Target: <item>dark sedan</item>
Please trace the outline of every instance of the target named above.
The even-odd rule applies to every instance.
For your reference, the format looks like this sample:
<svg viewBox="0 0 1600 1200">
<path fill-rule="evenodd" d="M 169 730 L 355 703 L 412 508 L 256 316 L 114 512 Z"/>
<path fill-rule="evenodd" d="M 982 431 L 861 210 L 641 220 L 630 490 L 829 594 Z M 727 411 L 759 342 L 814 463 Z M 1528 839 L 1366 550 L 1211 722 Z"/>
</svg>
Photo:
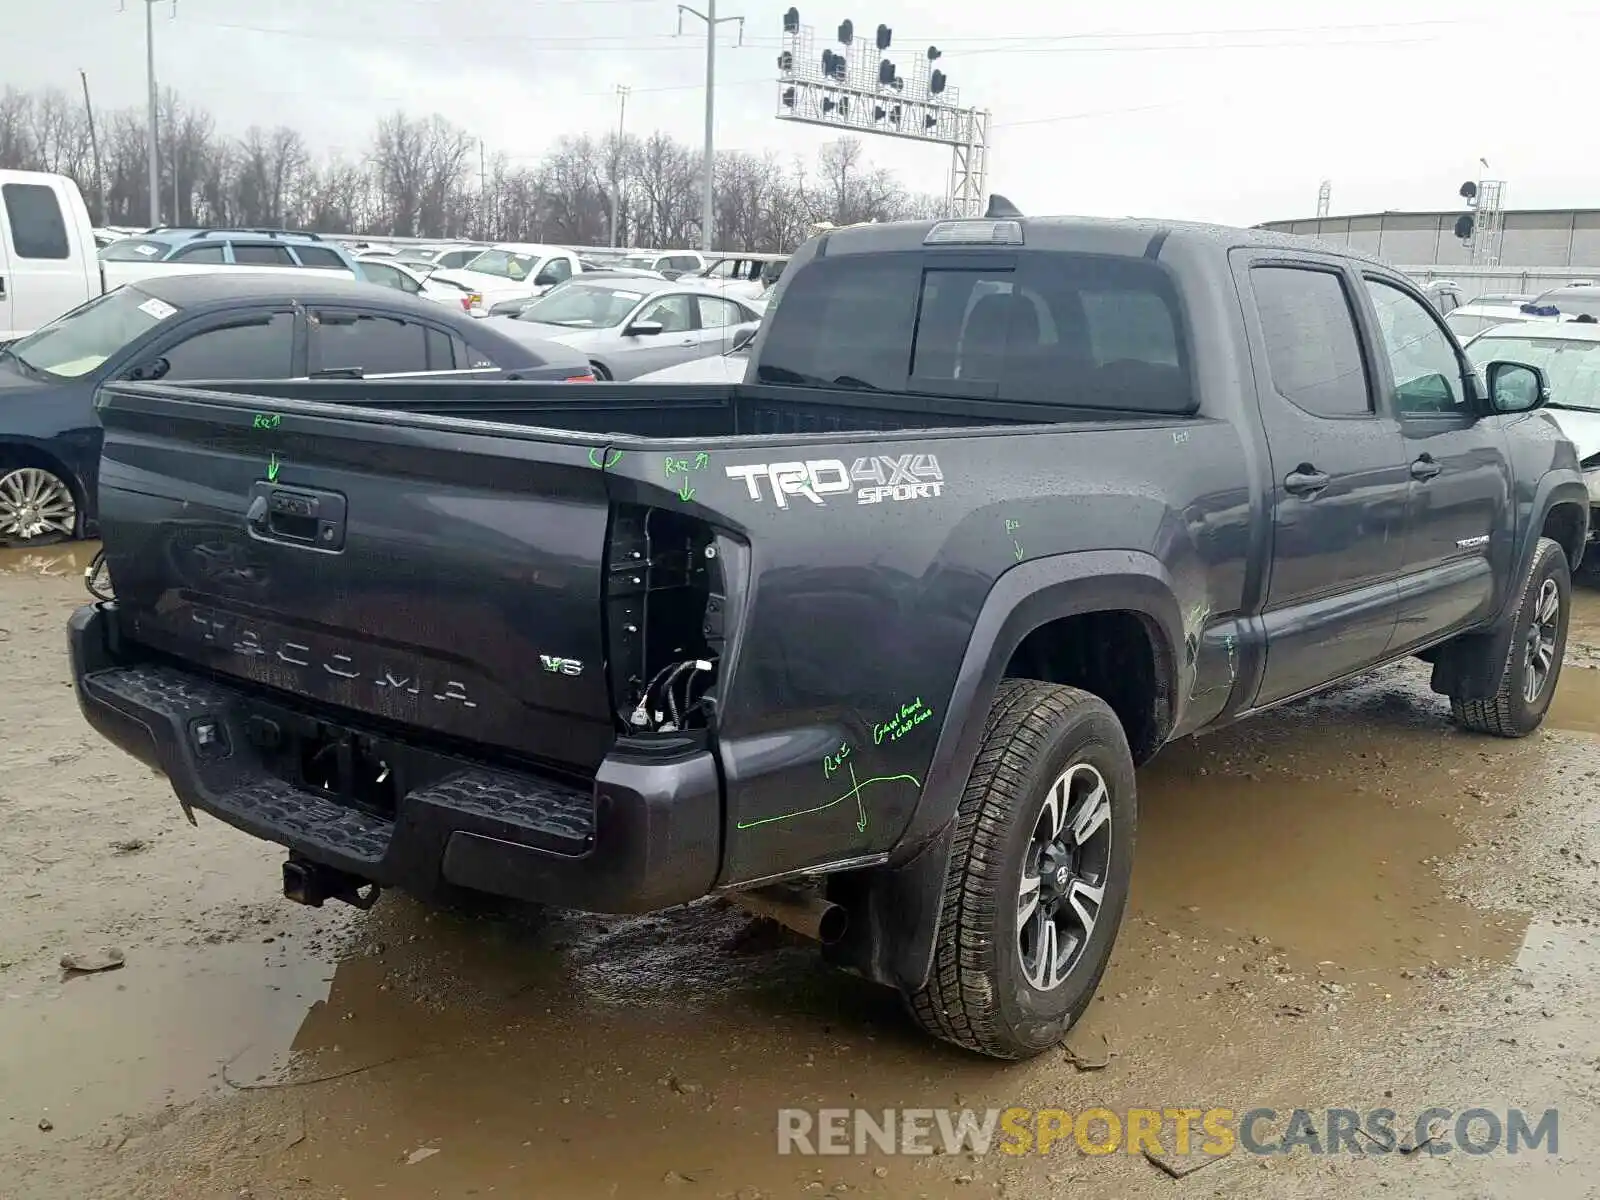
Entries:
<svg viewBox="0 0 1600 1200">
<path fill-rule="evenodd" d="M 429 377 L 593 381 L 585 356 L 558 344 L 508 338 L 491 324 L 393 290 L 353 281 L 241 271 L 145 280 L 96 298 L 29 336 L 0 348 L 0 545 L 34 545 L 93 533 L 96 517 L 96 482 L 101 434 L 93 409 L 94 392 L 107 379 L 238 380 Z"/>
</svg>

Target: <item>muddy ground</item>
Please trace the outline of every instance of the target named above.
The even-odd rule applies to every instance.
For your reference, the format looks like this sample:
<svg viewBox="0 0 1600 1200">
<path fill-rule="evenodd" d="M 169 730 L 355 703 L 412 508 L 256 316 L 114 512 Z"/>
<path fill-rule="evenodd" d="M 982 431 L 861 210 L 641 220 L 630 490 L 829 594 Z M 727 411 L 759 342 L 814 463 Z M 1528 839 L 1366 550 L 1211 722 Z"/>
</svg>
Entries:
<svg viewBox="0 0 1600 1200">
<path fill-rule="evenodd" d="M 1600 1094 L 1600 595 L 1582 594 L 1558 696 L 1545 732 L 1517 743 L 1457 734 L 1419 666 L 1403 665 L 1342 693 L 1166 751 L 1141 776 L 1141 841 L 1131 910 L 1100 996 L 1064 1051 L 1007 1068 L 923 1040 L 883 991 L 825 968 L 797 941 L 751 936 L 749 918 L 712 904 L 645 919 L 460 917 L 387 894 L 372 911 L 302 909 L 279 898 L 279 852 L 204 817 L 191 829 L 164 782 L 98 740 L 79 717 L 66 676 L 63 621 L 82 596 L 83 551 L 0 555 L 0 1198 L 467 1197 L 1185 1196 L 1575 1197 L 1596 1195 Z M 1394 1108 L 1405 1123 L 1425 1107 L 1559 1109 L 1559 1153 L 1227 1156 L 1176 1182 L 1139 1156 L 1086 1156 L 1069 1139 L 1047 1156 L 799 1158 L 775 1154 L 779 1107 L 1012 1106 Z M 65 978 L 61 954 L 109 945 L 126 954 L 119 970 Z"/>
</svg>

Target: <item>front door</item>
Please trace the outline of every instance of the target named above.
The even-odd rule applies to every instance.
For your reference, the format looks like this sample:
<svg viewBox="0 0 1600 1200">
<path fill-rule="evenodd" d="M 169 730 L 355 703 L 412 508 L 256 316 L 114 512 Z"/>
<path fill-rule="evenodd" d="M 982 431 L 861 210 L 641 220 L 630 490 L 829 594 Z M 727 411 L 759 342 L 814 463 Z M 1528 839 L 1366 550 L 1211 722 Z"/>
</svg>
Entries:
<svg viewBox="0 0 1600 1200">
<path fill-rule="evenodd" d="M 640 308 L 630 324 L 655 323 L 662 326 L 661 332 L 653 334 L 624 334 L 614 355 L 618 366 L 617 379 L 629 379 L 697 358 L 701 336 L 693 303 L 695 297 L 688 294 L 668 294 L 654 299 Z"/>
<path fill-rule="evenodd" d="M 1356 323 L 1353 291 L 1358 282 L 1332 259 L 1325 266 L 1246 257 L 1242 293 L 1254 300 L 1250 333 L 1273 484 L 1273 544 L 1264 615 L 1268 656 L 1255 702 L 1258 706 L 1290 697 L 1378 662 L 1387 651 L 1394 625 L 1409 478 L 1398 421 L 1374 402 L 1372 377 Z"/>
<path fill-rule="evenodd" d="M 1494 580 L 1512 570 L 1513 532 L 1507 520 L 1513 482 L 1500 423 L 1483 419 L 1464 381 L 1470 369 L 1429 304 L 1396 281 L 1370 274 L 1362 281 L 1383 355 L 1379 375 L 1400 423 L 1410 483 L 1397 623 L 1391 652 L 1417 647 L 1487 613 L 1497 593 Z"/>
</svg>

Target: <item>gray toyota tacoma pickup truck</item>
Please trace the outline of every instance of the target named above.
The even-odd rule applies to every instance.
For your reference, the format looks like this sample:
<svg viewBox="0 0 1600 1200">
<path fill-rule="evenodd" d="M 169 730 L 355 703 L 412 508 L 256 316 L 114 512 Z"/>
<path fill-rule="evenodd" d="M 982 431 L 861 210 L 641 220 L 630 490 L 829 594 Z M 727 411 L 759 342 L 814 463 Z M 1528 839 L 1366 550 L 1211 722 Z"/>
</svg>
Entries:
<svg viewBox="0 0 1600 1200">
<path fill-rule="evenodd" d="M 1589 501 L 1572 446 L 1545 413 L 1541 373 L 1509 362 L 1474 371 L 1422 292 L 1379 262 L 1272 233 L 1170 223 L 1024 218 L 1001 203 L 987 218 L 843 228 L 810 241 L 783 275 L 742 384 L 707 386 L 427 383 L 107 384 L 97 401 L 104 432 L 100 511 L 113 597 L 78 610 L 69 633 L 78 698 L 95 729 L 169 777 L 181 803 L 286 847 L 285 890 L 295 900 L 368 902 L 382 886 L 435 897 L 464 889 L 591 911 L 637 913 L 721 894 L 816 934 L 831 960 L 902 992 L 917 1022 L 937 1036 L 996 1058 L 1024 1058 L 1058 1042 L 1095 993 L 1127 901 L 1137 825 L 1135 769 L 1169 741 L 1308 695 L 1396 659 L 1422 657 L 1458 725 L 1490 735 L 1524 736 L 1541 723 L 1561 670 L 1572 571 L 1585 546 Z"/>
</svg>

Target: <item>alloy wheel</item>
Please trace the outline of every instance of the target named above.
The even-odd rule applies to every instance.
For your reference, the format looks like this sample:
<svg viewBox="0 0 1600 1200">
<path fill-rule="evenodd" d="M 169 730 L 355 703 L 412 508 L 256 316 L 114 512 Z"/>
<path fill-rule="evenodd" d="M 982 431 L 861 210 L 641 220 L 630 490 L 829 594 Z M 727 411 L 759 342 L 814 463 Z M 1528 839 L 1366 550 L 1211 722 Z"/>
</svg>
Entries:
<svg viewBox="0 0 1600 1200">
<path fill-rule="evenodd" d="M 71 490 L 66 483 L 50 471 L 34 467 L 21 467 L 0 475 L 0 538 L 24 543 L 47 539 L 71 538 L 76 531 L 77 511 Z"/>
<path fill-rule="evenodd" d="M 1560 589 L 1555 579 L 1544 579 L 1540 589 L 1525 643 L 1524 701 L 1531 704 L 1538 699 L 1553 674 L 1561 608 Z"/>
<path fill-rule="evenodd" d="M 1094 766 L 1081 762 L 1065 768 L 1048 789 L 1024 857 L 1017 912 L 1017 948 L 1024 975 L 1034 988 L 1046 992 L 1060 985 L 1075 967 L 1093 933 L 1103 905 L 1111 858 L 1111 794 L 1104 778 Z"/>
</svg>

